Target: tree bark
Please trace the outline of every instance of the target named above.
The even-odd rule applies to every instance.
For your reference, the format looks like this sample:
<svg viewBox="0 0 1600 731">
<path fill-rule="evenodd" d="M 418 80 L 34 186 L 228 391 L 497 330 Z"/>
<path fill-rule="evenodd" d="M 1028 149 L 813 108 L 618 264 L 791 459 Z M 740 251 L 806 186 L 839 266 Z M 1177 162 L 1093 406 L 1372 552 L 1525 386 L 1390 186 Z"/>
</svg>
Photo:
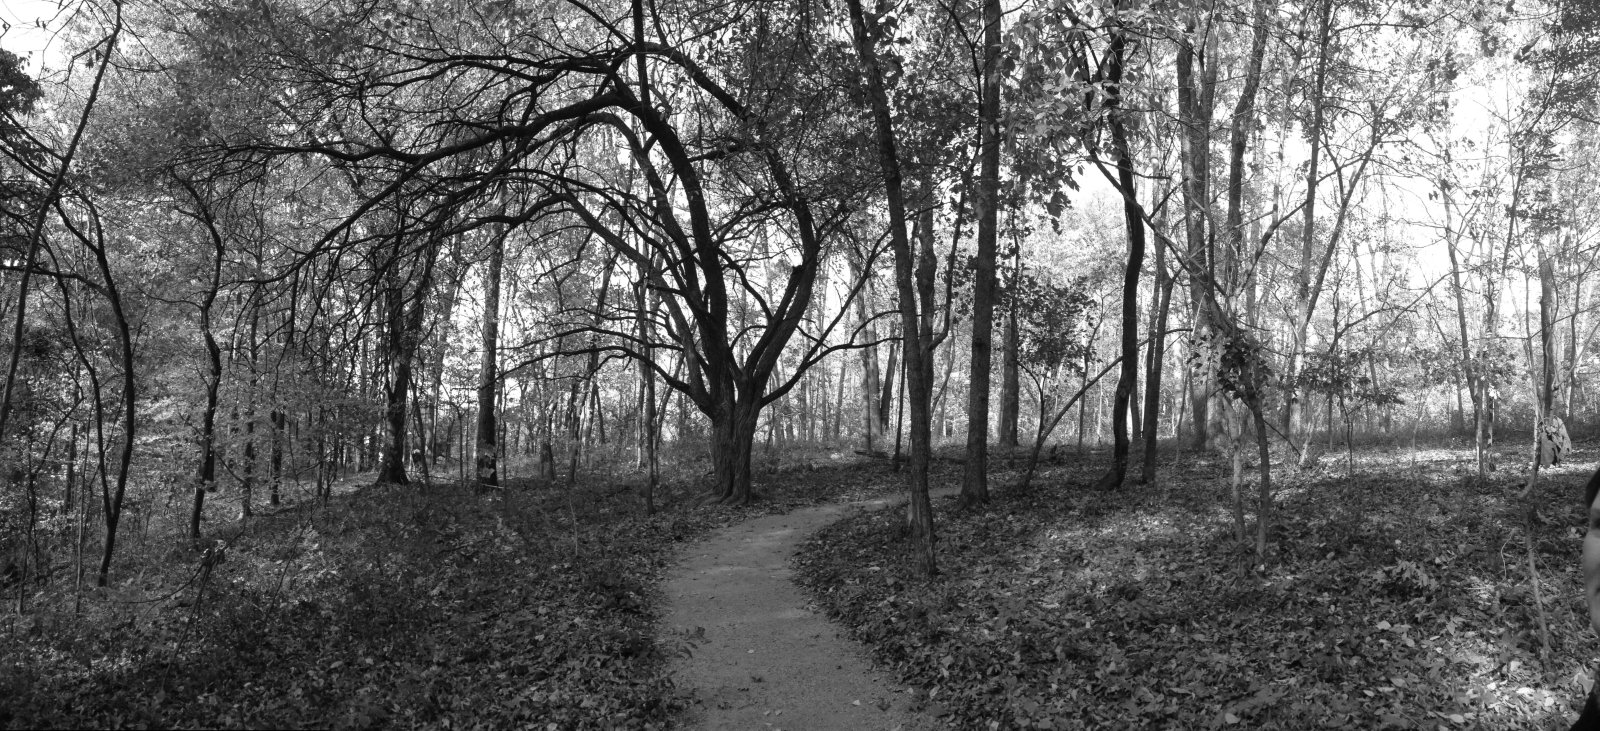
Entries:
<svg viewBox="0 0 1600 731">
<path fill-rule="evenodd" d="M 881 171 L 888 205 L 891 243 L 893 249 L 906 364 L 907 400 L 909 406 L 911 451 L 907 476 L 911 495 L 909 519 L 914 546 L 914 562 L 923 575 L 930 577 L 938 573 L 934 552 L 934 524 L 928 492 L 928 470 L 931 454 L 931 361 L 932 325 L 927 305 L 931 305 L 935 263 L 931 251 L 925 251 L 920 261 L 914 263 L 908 233 L 901 173 L 888 100 L 874 45 L 877 28 L 869 30 L 860 0 L 847 0 L 856 49 L 866 78 Z M 919 293 L 927 298 L 919 309 Z"/>
<path fill-rule="evenodd" d="M 1556 374 L 1559 366 L 1557 353 L 1556 332 L 1557 307 L 1553 263 L 1541 244 L 1538 248 L 1538 259 L 1540 290 L 1540 336 L 1542 355 L 1538 397 L 1541 408 L 1540 420 L 1547 419 L 1555 414 Z"/>
<path fill-rule="evenodd" d="M 868 301 L 872 299 L 871 274 L 864 262 L 859 265 L 851 264 L 858 269 L 858 276 L 864 279 L 860 294 L 856 299 L 857 316 L 869 345 L 860 349 L 862 371 L 863 437 L 868 453 L 880 448 L 885 420 L 879 397 L 882 386 L 877 351 L 878 330 L 872 314 L 869 310 Z"/>
<path fill-rule="evenodd" d="M 1208 319 L 1211 313 L 1205 302 L 1209 290 L 1215 286 L 1215 263 L 1207 227 L 1209 219 L 1210 136 L 1217 64 L 1214 58 L 1197 53 L 1193 43 L 1185 39 L 1177 51 L 1178 110 L 1184 138 L 1180 153 L 1184 179 L 1183 194 L 1186 243 L 1191 264 L 1190 297 L 1194 315 L 1193 329 L 1195 333 L 1206 333 L 1212 326 Z M 1190 379 L 1190 398 L 1194 415 L 1193 448 L 1202 451 L 1210 445 L 1210 400 L 1215 389 L 1214 375 Z M 1197 30 L 1192 17 L 1186 24 L 1186 36 L 1193 36 Z M 1198 56 L 1202 67 L 1197 75 L 1195 67 Z"/>
<path fill-rule="evenodd" d="M 643 349 L 643 358 L 638 364 L 640 383 L 640 398 L 642 409 L 640 429 L 640 440 L 646 474 L 643 496 L 646 514 L 653 515 L 656 511 L 655 494 L 659 480 L 659 461 L 657 453 L 658 440 L 655 379 L 651 343 L 652 333 L 650 314 L 652 308 L 647 284 L 648 273 L 642 270 L 636 288 L 636 324 Z"/>
<path fill-rule="evenodd" d="M 1124 274 L 1122 299 L 1121 368 L 1112 411 L 1113 431 L 1113 454 L 1110 468 L 1097 484 L 1098 489 L 1115 489 L 1121 486 L 1126 472 L 1130 443 L 1128 429 L 1129 407 L 1138 377 L 1138 284 L 1145 252 L 1145 234 L 1141 208 L 1138 202 L 1135 177 L 1128 136 L 1120 107 L 1126 32 L 1118 26 L 1112 33 L 1105 61 L 1107 65 L 1105 110 L 1117 168 L 1118 186 L 1122 195 L 1128 245 L 1128 258 Z"/>
<path fill-rule="evenodd" d="M 201 419 L 198 443 L 200 454 L 195 481 L 189 525 L 190 540 L 198 542 L 206 494 L 216 490 L 216 421 L 222 372 L 221 349 L 213 331 L 211 313 L 219 283 L 222 253 L 219 239 L 211 286 L 202 302 L 200 324 L 207 355 L 207 371 L 204 384 L 206 397 Z"/>
<path fill-rule="evenodd" d="M 1020 335 L 1019 331 L 1017 293 L 1020 286 L 1023 270 L 1020 248 L 1016 253 L 1017 260 L 1013 275 L 1012 294 L 1006 313 L 1006 322 L 1003 345 L 1002 375 L 999 435 L 999 443 L 1011 450 L 1019 446 L 1020 398 Z"/>
<path fill-rule="evenodd" d="M 981 85 L 982 93 L 979 112 L 980 170 L 976 200 L 979 211 L 977 231 L 969 387 L 968 392 L 966 459 L 958 507 L 968 508 L 988 500 L 987 467 L 994 297 L 997 288 L 996 265 L 998 206 L 1000 84 L 999 71 L 1001 11 L 1000 0 L 983 0 L 984 44 Z"/>
<path fill-rule="evenodd" d="M 421 269 L 417 284 L 411 290 L 408 297 L 404 281 L 400 277 L 400 247 L 406 239 L 404 225 L 397 225 L 385 294 L 386 320 L 386 353 L 389 360 L 387 371 L 384 447 L 381 455 L 376 483 L 409 484 L 405 468 L 408 441 L 407 412 L 415 353 L 422 337 L 426 301 L 432 278 L 436 241 L 431 241 L 415 254 Z"/>
<path fill-rule="evenodd" d="M 475 475 L 479 489 L 493 489 L 499 487 L 496 388 L 499 382 L 498 363 L 499 312 L 504 252 L 504 236 L 495 231 L 484 276 L 484 302 L 479 377 L 477 387 L 477 439 L 475 455 Z"/>
<path fill-rule="evenodd" d="M 1175 278 L 1168 275 L 1165 262 L 1165 247 L 1158 243 L 1155 247 L 1155 261 L 1154 268 L 1155 284 L 1152 300 L 1152 312 L 1149 343 L 1146 349 L 1146 371 L 1144 421 L 1144 448 L 1140 483 L 1153 485 L 1157 479 L 1159 450 L 1158 427 L 1166 342 L 1165 335 L 1167 329 L 1171 298 Z"/>
<path fill-rule="evenodd" d="M 1327 256 L 1319 257 L 1315 234 L 1315 217 L 1322 145 L 1321 137 L 1325 122 L 1325 103 L 1324 94 L 1330 61 L 1329 44 L 1332 27 L 1332 0 L 1320 0 L 1318 11 L 1317 62 L 1309 95 L 1313 115 L 1305 132 L 1310 151 L 1305 176 L 1307 188 L 1302 214 L 1303 218 L 1300 265 L 1296 274 L 1297 308 L 1292 332 L 1291 351 L 1286 376 L 1290 387 L 1284 415 L 1285 432 L 1292 446 L 1305 428 L 1302 423 L 1304 407 L 1296 380 L 1303 369 L 1307 353 L 1310 324 L 1320 292 L 1320 277 L 1314 277 L 1313 272 L 1325 269 L 1327 258 L 1331 256 L 1333 246 L 1326 247 Z M 1300 445 L 1303 463 L 1310 453 L 1304 446 L 1309 439 L 1307 435 Z"/>
</svg>

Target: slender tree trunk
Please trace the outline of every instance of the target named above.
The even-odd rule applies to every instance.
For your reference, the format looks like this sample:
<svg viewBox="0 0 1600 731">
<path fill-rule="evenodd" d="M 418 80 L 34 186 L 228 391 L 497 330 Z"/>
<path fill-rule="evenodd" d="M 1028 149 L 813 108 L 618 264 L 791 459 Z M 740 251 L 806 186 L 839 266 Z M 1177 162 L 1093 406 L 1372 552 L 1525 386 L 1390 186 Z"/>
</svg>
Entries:
<svg viewBox="0 0 1600 731">
<path fill-rule="evenodd" d="M 995 292 L 998 207 L 1000 84 L 999 72 L 1001 9 L 1000 0 L 983 0 L 984 42 L 982 94 L 979 112 L 980 162 L 977 203 L 979 209 L 976 253 L 967 418 L 968 422 L 965 468 L 958 507 L 968 508 L 988 500 L 987 469 L 993 318 Z"/>
<path fill-rule="evenodd" d="M 1246 545 L 1247 526 L 1245 515 L 1244 472 L 1244 412 L 1243 405 L 1236 401 L 1225 401 L 1224 416 L 1228 439 L 1228 451 L 1230 466 L 1230 491 L 1234 521 L 1235 538 L 1241 549 Z"/>
<path fill-rule="evenodd" d="M 65 477 L 63 487 L 63 499 L 60 514 L 68 517 L 74 512 L 74 489 L 77 477 L 78 446 L 79 424 L 75 419 L 70 425 L 68 445 L 68 451 L 65 468 Z M 77 390 L 75 402 L 82 401 L 81 390 Z"/>
<path fill-rule="evenodd" d="M 1210 141 L 1217 60 L 1197 51 L 1193 43 L 1186 40 L 1179 46 L 1176 61 L 1178 104 L 1183 136 L 1180 158 L 1183 168 L 1184 223 L 1190 270 L 1190 295 L 1196 333 L 1208 332 L 1212 326 L 1208 319 L 1211 313 L 1205 302 L 1209 292 L 1215 285 L 1215 259 L 1207 229 L 1210 201 Z M 1190 380 L 1190 397 L 1194 414 L 1193 449 L 1203 450 L 1211 445 L 1211 416 L 1210 401 L 1216 385 L 1214 373 Z M 1186 24 L 1186 36 L 1196 36 L 1195 22 L 1191 17 Z M 1195 66 L 1197 59 L 1203 66 L 1197 71 Z"/>
<path fill-rule="evenodd" d="M 911 455 L 908 476 L 910 492 L 910 521 L 917 566 L 926 577 L 937 573 L 934 551 L 934 524 L 928 492 L 928 470 L 931 453 L 931 313 L 918 306 L 919 288 L 926 297 L 925 306 L 931 306 L 934 268 L 932 252 L 924 252 L 921 262 L 914 262 L 906 227 L 907 223 L 901 174 L 888 98 L 874 48 L 875 33 L 870 33 L 860 0 L 847 0 L 856 50 L 866 78 L 876 135 L 880 167 L 888 203 L 891 244 L 893 248 L 907 371 L 907 398 L 910 414 Z"/>
<path fill-rule="evenodd" d="M 1001 445 L 1013 450 L 1019 445 L 1020 399 L 1020 338 L 1018 318 L 1018 296 L 1023 270 L 1020 246 L 1016 252 L 1016 259 L 1012 282 L 1012 294 L 1006 314 L 1003 351 L 999 438 Z"/>
<path fill-rule="evenodd" d="M 1459 337 L 1461 363 L 1473 409 L 1474 432 L 1477 449 L 1476 459 L 1479 481 L 1486 479 L 1486 453 L 1483 441 L 1482 418 L 1485 408 L 1483 391 L 1480 387 L 1467 321 L 1465 295 L 1461 274 L 1458 233 L 1453 229 L 1451 187 L 1441 180 L 1438 186 L 1441 192 L 1445 221 L 1444 239 L 1450 266 L 1451 293 L 1456 306 L 1455 311 Z M 1451 161 L 1446 151 L 1446 165 Z"/>
<path fill-rule="evenodd" d="M 655 495 L 659 480 L 658 442 L 654 361 L 651 344 L 653 336 L 650 314 L 652 308 L 648 288 L 648 272 L 641 270 L 639 280 L 636 286 L 636 324 L 644 358 L 638 362 L 642 408 L 640 439 L 645 464 L 646 478 L 643 495 L 646 514 L 652 515 L 656 512 Z"/>
<path fill-rule="evenodd" d="M 240 504 L 240 520 L 253 517 L 253 495 L 256 454 L 255 435 L 255 422 L 253 409 L 248 409 L 245 415 L 243 430 L 244 436 L 243 459 L 241 467 Z"/>
<path fill-rule="evenodd" d="M 1155 248 L 1155 273 L 1156 281 L 1152 299 L 1152 309 L 1150 341 L 1147 347 L 1144 422 L 1144 447 L 1141 484 L 1154 484 L 1157 478 L 1159 450 L 1158 427 L 1166 342 L 1165 333 L 1167 328 L 1172 292 L 1175 279 L 1167 274 L 1165 260 L 1165 247 L 1158 243 Z"/>
<path fill-rule="evenodd" d="M 1261 405 L 1258 399 L 1252 399 L 1248 404 L 1253 415 L 1258 452 L 1260 479 L 1258 485 L 1258 517 L 1256 551 L 1258 559 L 1265 559 L 1270 528 L 1272 521 L 1272 487 L 1270 449 L 1265 416 Z"/>
<path fill-rule="evenodd" d="M 1145 252 L 1145 230 L 1139 203 L 1128 134 L 1121 116 L 1120 99 L 1126 37 L 1125 31 L 1119 28 L 1113 31 L 1107 52 L 1106 98 L 1107 120 L 1117 165 L 1118 185 L 1122 194 L 1128 244 L 1128 258 L 1124 275 L 1122 303 L 1121 368 L 1112 411 L 1113 445 L 1112 466 L 1096 485 L 1101 489 L 1115 489 L 1121 486 L 1125 476 L 1130 448 L 1128 428 L 1129 408 L 1138 377 L 1138 284 Z"/>
<path fill-rule="evenodd" d="M 216 491 L 216 418 L 222 374 L 221 350 L 213 332 L 211 322 L 211 303 L 214 299 L 215 288 L 206 299 L 201 310 L 201 329 L 206 348 L 208 369 L 205 382 L 206 402 L 202 412 L 198 442 L 200 457 L 195 481 L 189 527 L 190 541 L 198 541 L 200 537 L 200 526 L 206 493 Z"/>
<path fill-rule="evenodd" d="M 1326 247 L 1327 256 L 1319 256 L 1315 232 L 1317 191 L 1321 175 L 1320 166 L 1326 102 L 1324 93 L 1330 60 L 1329 44 L 1332 28 L 1332 0 L 1319 0 L 1318 16 L 1317 61 L 1310 93 L 1312 117 L 1305 133 L 1310 151 L 1305 176 L 1307 188 L 1303 212 L 1300 265 L 1296 274 L 1297 306 L 1292 333 L 1291 351 L 1286 377 L 1292 385 L 1303 369 L 1307 353 L 1310 326 L 1321 284 L 1320 278 L 1313 273 L 1325 269 L 1327 258 L 1331 257 L 1332 245 Z M 1286 402 L 1285 417 L 1286 434 L 1292 444 L 1306 428 L 1303 424 L 1304 401 L 1297 388 L 1291 392 Z M 1302 465 L 1310 453 L 1310 449 L 1302 449 Z M 1303 441 L 1308 444 L 1310 437 L 1308 433 Z"/>
<path fill-rule="evenodd" d="M 1556 330 L 1557 308 L 1553 262 L 1540 245 L 1538 253 L 1540 292 L 1540 338 L 1542 350 L 1539 399 L 1542 411 L 1541 418 L 1547 419 L 1555 414 L 1556 374 L 1559 367 L 1556 342 Z"/>
<path fill-rule="evenodd" d="M 240 516 L 241 520 L 251 517 L 253 513 L 253 493 L 255 477 L 256 446 L 255 441 L 255 420 L 256 398 L 259 382 L 259 367 L 258 334 L 259 309 L 251 301 L 251 321 L 248 337 L 248 353 L 250 373 L 245 397 L 246 405 L 243 428 L 244 440 L 240 493 Z"/>
<path fill-rule="evenodd" d="M 491 489 L 500 487 L 498 468 L 499 455 L 496 389 L 499 382 L 498 362 L 499 313 L 504 251 L 504 236 L 496 231 L 492 238 L 489 258 L 484 276 L 484 302 L 479 377 L 477 387 L 477 439 L 475 456 L 477 485 L 481 489 Z"/>
<path fill-rule="evenodd" d="M 388 375 L 385 385 L 385 428 L 382 448 L 378 457 L 377 483 L 408 484 L 405 467 L 407 436 L 407 405 L 413 345 L 407 343 L 408 335 L 403 291 L 399 282 L 394 282 L 387 293 L 388 303 L 387 329 Z M 421 308 L 420 300 L 415 306 Z"/>
<path fill-rule="evenodd" d="M 868 342 L 873 344 L 861 349 L 863 409 L 863 438 L 868 452 L 880 449 L 885 421 L 879 396 L 882 387 L 877 352 L 878 331 L 867 303 L 872 299 L 871 275 L 864 262 L 859 267 L 858 275 L 864 279 L 860 294 L 856 299 L 857 318 L 863 325 L 863 333 Z"/>
<path fill-rule="evenodd" d="M 287 414 L 281 410 L 273 409 L 269 415 L 269 422 L 271 426 L 270 483 L 269 505 L 276 506 L 281 505 L 281 488 L 285 447 L 285 441 L 288 437 L 287 426 Z"/>
<path fill-rule="evenodd" d="M 1572 317 L 1568 318 L 1569 324 L 1564 373 L 1561 384 L 1562 411 L 1569 419 L 1574 412 L 1577 388 L 1577 370 L 1580 359 L 1584 357 L 1587 338 L 1580 344 L 1580 333 L 1587 333 L 1587 322 L 1590 316 L 1590 309 L 1584 306 L 1583 277 L 1573 277 Z"/>
<path fill-rule="evenodd" d="M 107 299 L 111 307 L 121 352 L 123 427 L 115 488 L 110 494 L 103 493 L 106 532 L 97 584 L 104 587 L 108 581 L 110 564 L 114 555 L 116 536 L 136 441 L 136 412 L 137 392 L 134 365 L 134 338 L 105 249 L 105 242 L 101 241 L 94 251 L 104 282 Z"/>
<path fill-rule="evenodd" d="M 842 426 L 844 410 L 843 406 L 846 380 L 846 364 L 841 358 L 839 361 L 834 414 L 831 430 L 831 438 L 836 444 L 842 439 Z"/>
<path fill-rule="evenodd" d="M 903 369 L 903 365 L 900 361 L 899 349 L 904 339 L 900 338 L 889 342 L 889 351 L 886 367 L 882 374 L 882 389 L 879 397 L 878 412 L 880 420 L 878 430 L 884 437 L 886 442 L 889 431 L 890 415 L 895 405 L 895 390 L 897 383 L 896 379 Z"/>
</svg>

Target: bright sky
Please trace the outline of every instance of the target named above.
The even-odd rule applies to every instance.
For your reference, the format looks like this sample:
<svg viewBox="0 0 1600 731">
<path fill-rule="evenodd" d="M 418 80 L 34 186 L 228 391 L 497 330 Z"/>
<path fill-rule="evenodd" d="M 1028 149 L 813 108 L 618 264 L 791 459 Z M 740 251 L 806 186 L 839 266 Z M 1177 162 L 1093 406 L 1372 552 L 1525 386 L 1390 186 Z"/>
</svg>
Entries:
<svg viewBox="0 0 1600 731">
<path fill-rule="evenodd" d="M 73 0 L 0 0 L 0 23 L 4 24 L 0 33 L 0 48 L 25 57 L 28 61 L 27 71 L 36 76 L 46 55 L 45 50 L 52 39 L 52 34 L 59 29 L 59 20 L 67 17 L 61 5 L 71 5 Z"/>
</svg>

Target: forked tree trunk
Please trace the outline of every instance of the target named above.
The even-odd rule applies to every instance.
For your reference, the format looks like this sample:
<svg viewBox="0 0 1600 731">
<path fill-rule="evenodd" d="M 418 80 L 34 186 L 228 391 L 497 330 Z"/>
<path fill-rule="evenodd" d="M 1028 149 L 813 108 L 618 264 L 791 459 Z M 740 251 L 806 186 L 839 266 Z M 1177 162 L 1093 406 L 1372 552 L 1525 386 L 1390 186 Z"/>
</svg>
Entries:
<svg viewBox="0 0 1600 731">
<path fill-rule="evenodd" d="M 749 400 L 739 401 L 731 395 L 721 403 L 727 404 L 724 411 L 711 416 L 714 491 L 712 495 L 714 500 L 725 504 L 746 505 L 753 499 L 751 466 L 754 441 L 760 414 L 759 408 Z"/>
<path fill-rule="evenodd" d="M 1175 279 L 1167 274 L 1165 267 L 1164 246 L 1157 242 L 1155 256 L 1155 271 L 1156 283 L 1152 299 L 1152 322 L 1149 343 L 1147 347 L 1144 422 L 1144 448 L 1140 483 L 1153 484 L 1157 478 L 1159 447 L 1158 434 L 1162 376 L 1166 346 L 1165 333 L 1167 329 L 1171 298 Z"/>
<path fill-rule="evenodd" d="M 402 285 L 397 281 L 392 283 L 387 294 L 388 302 L 387 352 L 389 360 L 385 388 L 384 437 L 378 460 L 377 483 L 408 484 L 408 478 L 405 469 L 407 426 L 407 404 L 411 372 L 411 352 L 414 347 L 406 342 L 406 321 Z"/>
<path fill-rule="evenodd" d="M 431 245 L 417 255 L 422 259 L 419 280 L 412 289 L 408 307 L 405 283 L 399 278 L 398 261 L 391 262 L 390 282 L 387 288 L 387 330 L 388 380 L 385 386 L 386 398 L 384 448 L 381 457 L 376 483 L 408 484 L 405 465 L 408 453 L 407 444 L 408 401 L 416 349 L 422 338 L 425 306 L 431 282 L 434 251 Z M 396 235 L 396 246 L 405 239 L 403 227 Z"/>
<path fill-rule="evenodd" d="M 121 405 L 123 409 L 122 442 L 120 450 L 115 487 L 109 494 L 103 494 L 106 531 L 103 544 L 103 552 L 96 584 L 103 587 L 107 585 L 127 485 L 130 474 L 131 462 L 136 443 L 137 411 L 137 383 L 134 365 L 134 338 L 106 252 L 106 244 L 103 238 L 93 250 L 103 279 L 106 299 L 110 305 L 121 351 L 122 385 Z M 120 31 L 120 14 L 117 27 Z"/>
</svg>

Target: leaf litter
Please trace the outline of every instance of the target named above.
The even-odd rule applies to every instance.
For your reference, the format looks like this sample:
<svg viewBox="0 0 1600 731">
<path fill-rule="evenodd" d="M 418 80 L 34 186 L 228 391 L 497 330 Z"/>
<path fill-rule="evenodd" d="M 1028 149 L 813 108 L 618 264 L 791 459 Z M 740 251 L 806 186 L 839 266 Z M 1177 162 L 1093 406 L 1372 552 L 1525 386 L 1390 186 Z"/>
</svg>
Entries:
<svg viewBox="0 0 1600 731">
<path fill-rule="evenodd" d="M 1551 635 L 1552 655 L 1540 658 L 1537 616 L 1527 574 L 1520 515 L 1508 510 L 1521 486 L 1504 473 L 1485 485 L 1441 465 L 1463 458 L 1459 451 L 1417 467 L 1411 451 L 1368 451 L 1356 472 L 1287 473 L 1278 497 L 1271 558 L 1264 566 L 1235 542 L 1223 462 L 1188 455 L 1178 474 L 1156 489 L 1132 484 L 1115 493 L 1089 490 L 1107 465 L 1098 459 L 1048 475 L 1031 494 L 1008 493 L 1000 473 L 990 479 L 997 498 L 983 510 L 955 513 L 949 500 L 938 504 L 940 577 L 928 583 L 914 577 L 899 515 L 867 514 L 845 519 L 815 534 L 796 559 L 800 580 L 827 615 L 843 624 L 952 728 L 1565 729 L 1581 706 L 1596 650 L 1581 599 L 1578 555 L 1583 529 L 1579 488 L 1590 464 L 1546 474 L 1544 514 L 1535 542 Z"/>
</svg>

